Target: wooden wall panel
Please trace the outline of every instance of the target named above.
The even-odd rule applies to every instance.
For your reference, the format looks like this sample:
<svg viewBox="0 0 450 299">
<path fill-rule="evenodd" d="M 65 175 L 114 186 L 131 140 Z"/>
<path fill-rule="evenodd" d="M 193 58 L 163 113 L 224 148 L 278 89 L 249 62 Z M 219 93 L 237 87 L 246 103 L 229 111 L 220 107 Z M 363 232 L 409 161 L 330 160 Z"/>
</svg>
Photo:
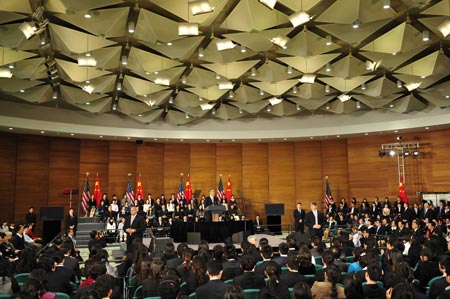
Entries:
<svg viewBox="0 0 450 299">
<path fill-rule="evenodd" d="M 80 193 L 83 190 L 86 179 L 86 173 L 90 173 L 89 177 L 90 189 L 92 195 L 94 192 L 95 183 L 97 172 L 99 179 L 100 185 L 102 192 L 108 193 L 109 181 L 109 141 L 82 139 L 80 142 L 80 151 L 79 182 Z"/>
<path fill-rule="evenodd" d="M 309 209 L 311 202 L 320 202 L 323 196 L 322 155 L 321 157 L 322 147 L 322 143 L 319 141 L 311 141 L 309 142 L 299 142 L 295 143 L 295 158 L 296 198 L 296 202 L 301 202 L 304 209 Z"/>
<path fill-rule="evenodd" d="M 0 194 L 2 194 L 2 199 L 0 202 L 0 219 L 10 222 L 14 221 L 14 214 L 16 175 L 16 151 L 17 153 L 16 137 L 15 135 L 5 134 L 1 134 L 0 139 Z"/>
<path fill-rule="evenodd" d="M 18 135 L 17 140 L 17 155 L 15 199 L 14 212 L 15 212 L 14 219 L 15 223 L 23 223 L 25 214 L 27 213 L 30 206 L 34 206 L 39 214 L 39 207 L 47 206 L 49 190 L 49 139 L 45 137 L 26 135 Z"/>
<path fill-rule="evenodd" d="M 64 189 L 68 188 L 79 189 L 80 147 L 80 141 L 77 139 L 51 138 L 50 143 L 49 172 L 49 181 L 48 204 L 50 206 L 64 206 L 67 211 L 70 204 L 70 196 L 62 194 Z M 72 206 L 78 214 L 78 202 L 81 197 L 81 192 L 78 193 L 80 194 L 72 196 Z"/>
<path fill-rule="evenodd" d="M 143 190 L 145 195 L 151 192 L 154 199 L 163 192 L 164 188 L 164 144 L 158 143 L 145 143 L 145 144 L 137 146 L 137 174 L 141 174 Z"/>
<path fill-rule="evenodd" d="M 430 190 L 431 192 L 442 191 L 446 192 L 450 191 L 450 169 L 449 165 L 450 157 L 450 129 L 445 131 L 440 131 L 432 132 L 432 144 L 430 149 L 431 153 L 432 161 L 432 167 L 433 189 L 435 190 Z"/>
<path fill-rule="evenodd" d="M 286 224 L 287 223 L 292 224 L 293 222 L 292 216 L 296 201 L 295 192 L 295 166 L 294 143 L 268 143 L 268 155 L 269 195 L 269 203 L 284 203 L 285 207 L 285 214 L 282 218 L 282 223 Z"/>
<path fill-rule="evenodd" d="M 202 190 L 202 194 L 206 196 L 209 194 L 209 190 L 212 189 L 217 190 L 219 178 L 219 174 L 217 173 L 216 162 L 216 144 L 190 144 L 190 175 L 193 192 L 196 190 Z M 184 176 L 183 180 L 184 184 L 186 179 Z"/>
<path fill-rule="evenodd" d="M 243 194 L 246 199 L 246 217 L 253 219 L 256 214 L 264 215 L 264 204 L 268 202 L 269 196 L 268 183 L 268 146 L 265 142 L 260 144 L 242 144 L 242 170 Z"/>
<path fill-rule="evenodd" d="M 117 194 L 119 199 L 126 190 L 128 175 L 130 173 L 134 192 L 136 193 L 137 178 L 136 171 L 136 159 L 137 155 L 136 144 L 133 142 L 110 141 L 109 146 L 109 180 L 108 197 L 111 198 L 113 194 Z M 106 189 L 102 189 L 106 191 Z"/>
<path fill-rule="evenodd" d="M 242 144 L 226 144 L 220 143 L 216 145 L 216 158 L 217 172 L 223 174 L 223 180 L 225 191 L 226 189 L 226 182 L 228 181 L 228 177 L 230 174 L 230 178 L 232 190 L 233 193 L 238 202 L 239 208 L 242 208 L 242 199 L 237 191 L 243 192 L 242 177 Z"/>
<path fill-rule="evenodd" d="M 348 202 L 349 191 L 348 168 L 347 161 L 348 163 L 347 152 L 347 142 L 344 138 L 343 140 L 336 140 L 322 141 L 322 174 L 329 177 L 329 181 L 332 194 L 335 200 L 345 197 Z M 324 203 L 323 195 L 320 202 Z"/>
<path fill-rule="evenodd" d="M 190 144 L 164 144 L 164 193 L 168 199 L 171 193 L 177 193 L 179 184 L 180 177 L 180 173 L 188 174 L 190 167 Z M 198 188 L 193 184 L 194 190 Z M 183 181 L 185 184 L 185 179 Z"/>
</svg>

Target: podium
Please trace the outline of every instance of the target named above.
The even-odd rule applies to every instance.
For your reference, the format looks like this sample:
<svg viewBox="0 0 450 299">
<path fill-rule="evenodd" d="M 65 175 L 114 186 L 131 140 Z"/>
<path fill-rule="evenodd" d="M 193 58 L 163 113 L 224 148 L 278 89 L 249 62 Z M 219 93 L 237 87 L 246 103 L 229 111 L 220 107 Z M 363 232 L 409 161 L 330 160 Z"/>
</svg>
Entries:
<svg viewBox="0 0 450 299">
<path fill-rule="evenodd" d="M 64 218 L 64 207 L 40 207 L 40 218 L 43 224 L 43 229 L 42 238 L 47 242 L 49 242 L 61 232 L 61 222 Z"/>
<path fill-rule="evenodd" d="M 284 204 L 265 204 L 265 213 L 267 217 L 267 223 L 269 231 L 277 235 L 282 234 L 281 225 L 281 216 L 284 215 Z"/>
<path fill-rule="evenodd" d="M 212 217 L 211 220 L 214 222 L 218 222 L 219 220 L 220 215 L 226 210 L 224 206 L 222 205 L 211 205 L 205 208 L 206 213 L 207 212 L 210 213 Z"/>
</svg>

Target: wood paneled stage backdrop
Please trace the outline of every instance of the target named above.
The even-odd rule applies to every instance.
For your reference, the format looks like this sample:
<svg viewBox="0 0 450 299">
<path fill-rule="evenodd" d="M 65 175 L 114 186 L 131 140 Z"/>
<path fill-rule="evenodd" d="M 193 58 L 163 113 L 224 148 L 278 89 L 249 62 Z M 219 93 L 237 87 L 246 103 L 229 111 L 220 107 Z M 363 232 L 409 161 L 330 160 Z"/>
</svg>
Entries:
<svg viewBox="0 0 450 299">
<path fill-rule="evenodd" d="M 292 223 L 292 210 L 298 200 L 308 208 L 311 201 L 323 202 L 324 188 L 324 177 L 328 176 L 334 198 L 368 197 L 372 201 L 374 196 L 395 198 L 398 190 L 397 159 L 377 156 L 381 144 L 395 142 L 396 135 L 379 135 L 316 141 L 314 140 L 301 142 L 192 144 L 180 143 L 145 143 L 139 146 L 133 142 L 62 138 L 13 134 L 2 134 L 0 141 L 0 219 L 22 223 L 29 206 L 69 206 L 69 197 L 62 194 L 63 188 L 83 188 L 86 172 L 90 172 L 91 193 L 93 191 L 95 173 L 99 173 L 102 190 L 111 196 L 115 192 L 120 198 L 126 187 L 128 173 L 133 173 L 132 179 L 135 186 L 137 175 L 141 172 L 145 194 L 150 192 L 155 196 L 163 192 L 167 195 L 177 192 L 180 172 L 190 173 L 193 189 L 200 189 L 206 194 L 210 188 L 217 188 L 219 174 L 223 174 L 224 186 L 230 173 L 233 191 L 241 190 L 247 200 L 247 216 L 252 217 L 257 213 L 263 215 L 264 203 L 285 203 L 286 214 L 282 219 L 283 223 Z M 421 155 L 418 159 L 405 158 L 406 180 L 406 190 L 410 201 L 417 201 L 417 192 L 450 192 L 450 129 L 402 134 L 403 141 L 419 141 L 421 146 Z M 74 196 L 76 202 L 82 195 Z"/>
</svg>

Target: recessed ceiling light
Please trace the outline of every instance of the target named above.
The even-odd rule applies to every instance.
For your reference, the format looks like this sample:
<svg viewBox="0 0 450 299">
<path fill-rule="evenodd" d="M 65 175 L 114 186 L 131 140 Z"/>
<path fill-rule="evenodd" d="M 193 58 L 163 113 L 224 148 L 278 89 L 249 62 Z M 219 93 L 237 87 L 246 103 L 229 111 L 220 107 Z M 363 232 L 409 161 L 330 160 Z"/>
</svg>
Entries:
<svg viewBox="0 0 450 299">
<path fill-rule="evenodd" d="M 70 136 L 74 136 L 75 134 L 74 133 L 70 133 Z"/>
<path fill-rule="evenodd" d="M 365 136 L 369 135 L 369 133 L 365 133 Z"/>
<path fill-rule="evenodd" d="M 287 141 L 287 138 L 283 138 L 284 141 Z"/>
<path fill-rule="evenodd" d="M 90 102 L 86 102 L 86 105 L 90 105 Z"/>
<path fill-rule="evenodd" d="M 337 138 L 340 138 L 340 135 L 336 135 Z"/>
<path fill-rule="evenodd" d="M 166 45 L 168 46 L 172 46 L 174 44 L 171 42 L 167 42 Z"/>
<path fill-rule="evenodd" d="M 208 139 L 206 139 L 206 142 L 210 142 L 210 140 Z"/>
<path fill-rule="evenodd" d="M 261 142 L 261 139 L 258 139 L 258 142 Z"/>
<path fill-rule="evenodd" d="M 232 139 L 232 142 L 235 142 L 235 139 Z"/>
<path fill-rule="evenodd" d="M 103 136 L 101 135 L 98 137 L 103 138 Z"/>
<path fill-rule="evenodd" d="M 429 130 L 430 128 L 429 127 L 425 127 L 425 130 Z"/>
<path fill-rule="evenodd" d="M 314 139 L 313 135 L 312 137 L 311 135 L 310 139 Z"/>
<path fill-rule="evenodd" d="M 398 130 L 394 130 L 394 133 L 398 133 Z"/>
<path fill-rule="evenodd" d="M 127 137 L 128 140 L 132 139 L 130 138 L 132 137 Z"/>
<path fill-rule="evenodd" d="M 41 134 L 45 134 L 45 131 L 40 131 Z"/>
<path fill-rule="evenodd" d="M 390 108 L 394 108 L 394 104 L 390 104 L 389 106 Z"/>
<path fill-rule="evenodd" d="M 13 128 L 11 127 L 7 128 L 10 130 L 13 130 Z"/>
<path fill-rule="evenodd" d="M 450 95 L 446 95 L 445 98 L 448 99 L 450 98 Z"/>
<path fill-rule="evenodd" d="M 159 138 L 154 138 L 154 141 L 157 141 L 158 139 Z"/>
<path fill-rule="evenodd" d="M 19 91 L 20 93 L 24 93 L 26 91 L 24 89 L 20 89 Z"/>
<path fill-rule="evenodd" d="M 84 15 L 84 18 L 89 19 L 93 16 L 92 15 L 90 11 L 86 11 Z"/>
<path fill-rule="evenodd" d="M 142 114 L 138 114 L 138 117 L 142 117 Z"/>
<path fill-rule="evenodd" d="M 182 142 L 185 140 L 181 139 L 179 140 Z"/>
</svg>

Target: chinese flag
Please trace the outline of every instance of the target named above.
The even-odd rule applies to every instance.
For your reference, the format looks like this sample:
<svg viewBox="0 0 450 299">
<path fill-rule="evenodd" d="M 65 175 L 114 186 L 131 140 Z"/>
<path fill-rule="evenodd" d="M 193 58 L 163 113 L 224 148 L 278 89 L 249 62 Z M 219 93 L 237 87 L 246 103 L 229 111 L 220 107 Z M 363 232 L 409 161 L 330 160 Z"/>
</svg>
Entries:
<svg viewBox="0 0 450 299">
<path fill-rule="evenodd" d="M 144 199 L 144 192 L 143 194 L 142 180 L 140 174 L 138 179 L 136 193 L 136 198 L 138 198 L 138 195 L 141 195 L 141 199 Z"/>
<path fill-rule="evenodd" d="M 94 188 L 94 198 L 96 201 L 97 208 L 99 205 L 100 207 L 100 202 L 102 198 L 102 194 L 98 174 L 97 175 Z"/>
<path fill-rule="evenodd" d="M 189 174 L 188 174 L 186 182 L 185 191 L 185 197 L 188 205 L 191 201 L 192 197 L 192 188 L 190 180 L 190 178 Z"/>
<path fill-rule="evenodd" d="M 400 177 L 399 186 L 398 195 L 400 198 L 402 202 L 407 202 L 407 193 L 406 195 L 404 184 L 403 177 Z"/>
<path fill-rule="evenodd" d="M 225 196 L 226 197 L 228 204 L 230 200 L 232 195 L 232 189 L 230 176 L 229 175 L 228 180 L 226 185 Z"/>
</svg>

